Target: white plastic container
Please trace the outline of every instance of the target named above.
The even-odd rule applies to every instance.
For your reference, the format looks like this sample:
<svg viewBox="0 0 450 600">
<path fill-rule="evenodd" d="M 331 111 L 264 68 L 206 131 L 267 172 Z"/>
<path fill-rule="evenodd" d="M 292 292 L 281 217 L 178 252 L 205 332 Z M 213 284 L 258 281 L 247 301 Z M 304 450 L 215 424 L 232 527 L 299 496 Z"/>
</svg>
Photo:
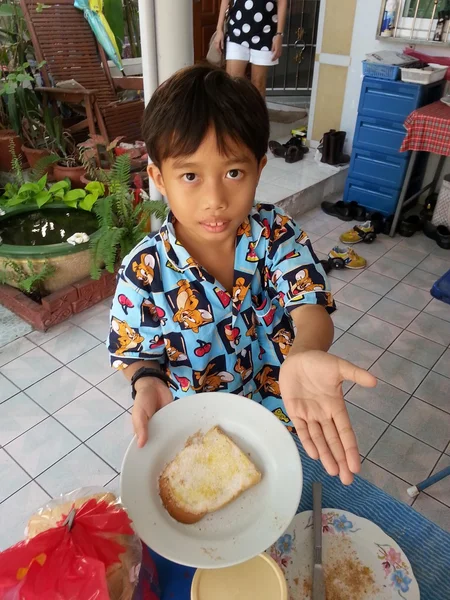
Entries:
<svg viewBox="0 0 450 600">
<path fill-rule="evenodd" d="M 401 80 L 405 82 L 427 85 L 441 80 L 445 78 L 448 67 L 436 64 L 430 64 L 429 66 L 423 69 L 409 68 L 401 68 Z"/>
</svg>

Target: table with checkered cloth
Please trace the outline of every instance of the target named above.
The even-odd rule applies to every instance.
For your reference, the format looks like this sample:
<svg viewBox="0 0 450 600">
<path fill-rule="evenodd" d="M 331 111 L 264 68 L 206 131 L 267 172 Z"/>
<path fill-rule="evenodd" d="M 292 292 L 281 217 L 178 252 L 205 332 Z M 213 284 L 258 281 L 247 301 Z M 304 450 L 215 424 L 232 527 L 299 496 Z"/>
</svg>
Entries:
<svg viewBox="0 0 450 600">
<path fill-rule="evenodd" d="M 437 101 L 412 112 L 407 118 L 404 124 L 407 132 L 400 151 L 422 151 L 446 156 L 450 156 L 450 107 L 446 105 L 441 101 Z"/>
</svg>

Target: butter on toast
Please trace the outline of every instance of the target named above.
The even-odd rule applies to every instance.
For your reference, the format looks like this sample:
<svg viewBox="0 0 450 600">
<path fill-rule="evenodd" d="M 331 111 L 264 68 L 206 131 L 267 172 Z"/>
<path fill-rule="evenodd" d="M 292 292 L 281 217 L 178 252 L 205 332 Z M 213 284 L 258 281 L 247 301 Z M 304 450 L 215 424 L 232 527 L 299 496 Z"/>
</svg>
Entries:
<svg viewBox="0 0 450 600">
<path fill-rule="evenodd" d="M 183 450 L 166 466 L 159 479 L 160 496 L 166 509 L 175 520 L 185 524 L 192 524 L 201 520 L 206 514 L 215 512 L 234 500 L 244 492 L 260 482 L 261 474 L 252 462 L 228 436 L 216 425 L 204 435 L 197 434 L 188 440 Z"/>
</svg>

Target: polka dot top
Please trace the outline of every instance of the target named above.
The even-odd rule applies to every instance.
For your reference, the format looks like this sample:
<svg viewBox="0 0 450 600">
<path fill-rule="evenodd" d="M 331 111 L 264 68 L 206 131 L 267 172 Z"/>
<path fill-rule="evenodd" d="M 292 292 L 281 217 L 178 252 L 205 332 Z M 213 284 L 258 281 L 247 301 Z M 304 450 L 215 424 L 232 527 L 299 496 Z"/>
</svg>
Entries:
<svg viewBox="0 0 450 600">
<path fill-rule="evenodd" d="M 230 11 L 230 16 L 227 40 L 255 50 L 263 50 L 267 51 L 271 50 L 274 36 L 277 31 L 277 1 L 257 0 L 234 0 L 234 4 Z"/>
</svg>

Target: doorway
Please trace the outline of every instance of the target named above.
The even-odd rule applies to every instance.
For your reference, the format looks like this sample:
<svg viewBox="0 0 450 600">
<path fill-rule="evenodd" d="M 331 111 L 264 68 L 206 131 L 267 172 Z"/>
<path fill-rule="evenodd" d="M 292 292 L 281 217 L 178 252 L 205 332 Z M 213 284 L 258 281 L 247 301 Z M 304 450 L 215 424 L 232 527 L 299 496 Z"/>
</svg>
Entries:
<svg viewBox="0 0 450 600">
<path fill-rule="evenodd" d="M 279 65 L 273 68 L 268 80 L 267 95 L 271 102 L 292 106 L 309 107 L 313 82 L 320 4 L 320 0 L 288 0 L 288 11 L 284 42 L 284 50 Z M 221 0 L 194 0 L 194 53 L 196 62 L 204 60 L 208 51 L 209 42 L 216 28 Z"/>
</svg>

